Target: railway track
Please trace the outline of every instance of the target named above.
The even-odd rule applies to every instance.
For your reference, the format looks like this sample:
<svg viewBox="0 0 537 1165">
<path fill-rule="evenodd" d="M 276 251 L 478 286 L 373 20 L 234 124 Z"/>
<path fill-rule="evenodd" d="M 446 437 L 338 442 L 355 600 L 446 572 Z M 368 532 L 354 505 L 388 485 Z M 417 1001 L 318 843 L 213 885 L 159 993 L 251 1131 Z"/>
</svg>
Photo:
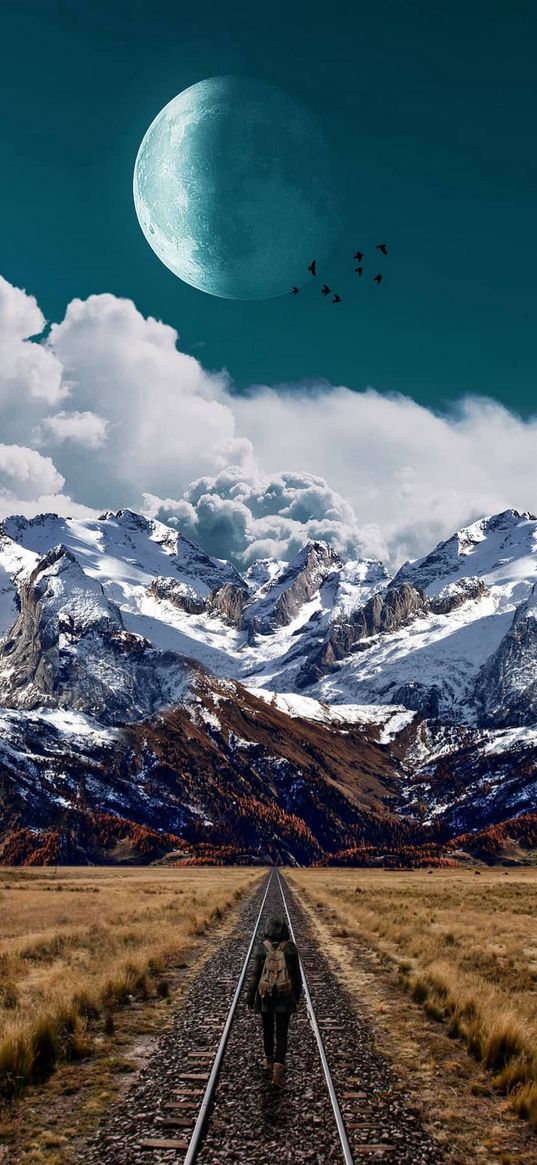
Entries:
<svg viewBox="0 0 537 1165">
<path fill-rule="evenodd" d="M 140 1074 L 129 1094 L 114 1107 L 109 1119 L 80 1158 L 87 1165 L 194 1165 L 214 1165 L 232 1161 L 241 1165 L 267 1165 L 276 1154 L 280 1165 L 317 1165 L 384 1161 L 398 1165 L 441 1165 L 445 1160 L 440 1148 L 423 1129 L 418 1116 L 389 1064 L 375 1048 L 373 1030 L 367 1015 L 359 1016 L 309 931 L 307 918 L 277 870 L 271 872 L 258 892 L 244 905 L 238 927 L 223 943 L 217 957 L 210 959 L 190 988 L 173 1028 L 161 1039 L 158 1050 Z M 243 988 L 253 945 L 269 914 L 286 914 L 301 956 L 305 998 L 291 1022 L 285 1087 L 281 1091 L 274 1088 L 261 1071 L 262 1045 L 259 1020 L 245 1006 Z"/>
</svg>

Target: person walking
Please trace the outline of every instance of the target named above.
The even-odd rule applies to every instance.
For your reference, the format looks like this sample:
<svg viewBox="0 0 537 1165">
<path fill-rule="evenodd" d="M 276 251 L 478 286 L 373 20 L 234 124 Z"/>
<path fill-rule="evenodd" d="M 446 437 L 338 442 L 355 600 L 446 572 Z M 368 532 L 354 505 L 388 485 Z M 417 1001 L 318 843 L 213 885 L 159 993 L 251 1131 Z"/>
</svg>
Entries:
<svg viewBox="0 0 537 1165">
<path fill-rule="evenodd" d="M 288 1030 L 291 1016 L 295 1011 L 302 992 L 302 978 L 297 947 L 290 939 L 290 930 L 285 920 L 273 915 L 269 920 L 262 943 L 258 943 L 254 949 L 246 997 L 247 1005 L 261 1015 L 264 1047 L 264 1068 L 267 1073 L 272 1073 L 272 1081 L 275 1086 L 282 1088 L 288 1037 Z"/>
</svg>

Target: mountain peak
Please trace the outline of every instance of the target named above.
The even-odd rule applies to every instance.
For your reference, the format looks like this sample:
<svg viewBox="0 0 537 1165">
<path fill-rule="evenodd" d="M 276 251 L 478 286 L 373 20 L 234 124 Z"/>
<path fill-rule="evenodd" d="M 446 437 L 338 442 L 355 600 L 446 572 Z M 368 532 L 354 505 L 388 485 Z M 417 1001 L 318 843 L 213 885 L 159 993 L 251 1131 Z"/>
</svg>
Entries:
<svg viewBox="0 0 537 1165">
<path fill-rule="evenodd" d="M 512 531 L 528 522 L 537 520 L 529 511 L 520 512 L 512 507 L 508 509 L 479 519 L 458 531 L 454 537 L 458 539 L 461 546 L 461 553 L 464 553 L 467 546 L 474 545 L 492 535 L 499 533 Z"/>
<path fill-rule="evenodd" d="M 289 563 L 283 565 L 281 570 L 269 575 L 269 580 L 260 588 L 257 599 L 246 609 L 243 622 L 247 628 L 250 639 L 257 633 L 269 634 L 277 628 L 283 628 L 293 622 L 313 601 L 318 600 L 321 587 L 330 574 L 344 566 L 344 562 L 328 543 L 322 541 L 310 541 L 298 551 Z"/>
<path fill-rule="evenodd" d="M 479 576 L 490 582 L 489 576 L 500 572 L 504 577 L 507 573 L 514 581 L 521 576 L 521 564 L 529 557 L 537 553 L 537 519 L 529 512 L 510 509 L 479 519 L 458 531 L 448 539 L 437 544 L 433 551 L 422 558 L 403 565 L 390 585 L 397 585 L 406 580 L 421 586 L 431 595 L 437 594 L 449 580 L 465 576 Z"/>
<path fill-rule="evenodd" d="M 326 564 L 330 563 L 339 566 L 343 565 L 343 560 L 330 544 L 322 540 L 310 540 L 297 552 L 289 562 L 288 569 L 293 571 L 302 569 L 314 561 L 320 563 Z"/>
<path fill-rule="evenodd" d="M 39 560 L 35 570 L 34 575 L 42 574 L 57 565 L 62 569 L 68 569 L 72 564 L 83 575 L 83 571 L 74 555 L 63 543 L 60 543 L 46 552 Z"/>
</svg>

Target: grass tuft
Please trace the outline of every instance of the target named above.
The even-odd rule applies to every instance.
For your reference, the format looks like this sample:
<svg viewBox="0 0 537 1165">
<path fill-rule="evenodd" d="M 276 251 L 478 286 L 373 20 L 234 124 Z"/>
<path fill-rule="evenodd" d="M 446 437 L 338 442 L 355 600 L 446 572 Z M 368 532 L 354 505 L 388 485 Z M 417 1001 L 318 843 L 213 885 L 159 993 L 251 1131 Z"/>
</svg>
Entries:
<svg viewBox="0 0 537 1165">
<path fill-rule="evenodd" d="M 32 1081 L 33 1052 L 28 1032 L 23 1030 L 12 1030 L 5 1035 L 0 1047 L 0 1095 L 7 1099 L 11 1099 Z"/>
<path fill-rule="evenodd" d="M 31 1032 L 29 1040 L 32 1060 L 31 1075 L 32 1084 L 46 1081 L 51 1074 L 57 1062 L 60 1050 L 60 1041 L 61 1026 L 56 1018 L 50 1015 L 43 1015 L 37 1019 Z"/>
<path fill-rule="evenodd" d="M 527 1049 L 527 1037 L 518 1020 L 514 1015 L 505 1015 L 498 1018 L 492 1028 L 483 1037 L 481 1051 L 481 1057 L 489 1070 L 497 1072 L 503 1069 L 513 1061 L 523 1056 Z"/>
<path fill-rule="evenodd" d="M 532 1081 L 522 1086 L 514 1096 L 511 1103 L 514 1110 L 520 1116 L 527 1120 L 533 1129 L 537 1129 L 537 1081 Z"/>
</svg>

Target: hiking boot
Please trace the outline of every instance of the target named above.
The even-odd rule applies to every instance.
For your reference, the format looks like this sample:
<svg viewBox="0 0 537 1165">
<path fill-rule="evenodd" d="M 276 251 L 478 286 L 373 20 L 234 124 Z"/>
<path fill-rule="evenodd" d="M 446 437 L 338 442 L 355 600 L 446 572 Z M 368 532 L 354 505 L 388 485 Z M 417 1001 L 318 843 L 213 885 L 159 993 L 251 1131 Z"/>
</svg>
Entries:
<svg viewBox="0 0 537 1165">
<path fill-rule="evenodd" d="M 284 1069 L 284 1064 L 275 1062 L 273 1068 L 273 1072 L 272 1081 L 273 1085 L 280 1088 L 283 1087 Z"/>
<path fill-rule="evenodd" d="M 273 1062 L 272 1058 L 266 1057 L 264 1059 L 263 1068 L 264 1072 L 271 1075 L 273 1068 Z"/>
</svg>

